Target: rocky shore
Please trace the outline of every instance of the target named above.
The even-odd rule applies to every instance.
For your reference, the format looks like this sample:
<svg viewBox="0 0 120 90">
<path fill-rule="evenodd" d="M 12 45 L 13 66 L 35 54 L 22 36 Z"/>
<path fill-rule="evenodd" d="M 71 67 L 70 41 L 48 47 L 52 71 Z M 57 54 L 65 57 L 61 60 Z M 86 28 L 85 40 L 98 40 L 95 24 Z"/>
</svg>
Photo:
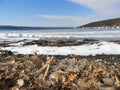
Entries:
<svg viewBox="0 0 120 90">
<path fill-rule="evenodd" d="M 93 56 L 89 55 L 90 56 L 82 56 L 71 54 L 63 56 L 64 55 L 43 55 L 35 53 L 33 54 L 14 54 L 13 52 L 6 50 L 0 50 L 0 90 L 120 90 L 120 55 L 105 55 L 105 54 Z M 40 46 L 59 46 L 57 47 L 64 46 L 73 46 L 91 43 L 97 43 L 100 41 L 89 39 L 91 40 L 86 39 L 82 41 L 78 41 L 48 40 L 37 40 L 26 42 L 22 46 L 32 45 L 36 44 Z M 6 47 L 12 45 L 12 41 L 8 43 L 1 43 L 0 46 L 2 47 Z M 119 43 L 119 40 L 114 42 Z M 18 43 L 22 41 L 19 41 L 15 43 Z"/>
<path fill-rule="evenodd" d="M 120 88 L 120 55 L 107 55 L 87 56 L 77 56 L 73 54 L 72 54 L 65 56 L 57 56 L 39 55 L 36 53 L 33 55 L 26 55 L 20 54 L 16 55 L 14 54 L 10 51 L 1 51 L 0 62 L 0 90 L 119 90 Z"/>
<path fill-rule="evenodd" d="M 86 39 L 88 38 L 81 40 L 59 40 L 53 39 L 55 40 L 51 39 L 49 40 L 45 39 L 41 39 L 37 40 L 27 41 L 27 39 L 16 41 L 12 42 L 8 41 L 9 42 L 4 42 L 0 43 L 0 47 L 5 47 L 12 46 L 12 44 L 17 43 L 21 43 L 22 46 L 34 45 L 43 46 L 59 46 L 57 47 L 66 46 L 76 46 L 85 44 L 89 44 L 100 43 L 98 42 L 102 40 L 90 39 Z M 108 40 L 108 42 L 114 42 L 120 44 L 120 40 Z"/>
</svg>

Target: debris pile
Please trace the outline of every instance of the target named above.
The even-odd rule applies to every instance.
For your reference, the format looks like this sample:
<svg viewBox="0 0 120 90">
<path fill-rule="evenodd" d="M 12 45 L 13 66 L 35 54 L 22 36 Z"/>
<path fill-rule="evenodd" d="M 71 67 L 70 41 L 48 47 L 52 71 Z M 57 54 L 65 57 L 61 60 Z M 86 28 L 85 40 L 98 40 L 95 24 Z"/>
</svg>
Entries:
<svg viewBox="0 0 120 90">
<path fill-rule="evenodd" d="M 119 90 L 120 84 L 120 63 L 113 63 L 107 62 L 101 59 L 95 59 L 97 60 L 89 59 L 81 59 L 76 56 L 77 55 L 72 54 L 63 59 L 59 59 L 59 60 L 53 56 L 46 56 L 46 58 L 42 58 L 40 54 L 39 56 L 36 52 L 33 56 L 27 55 L 23 55 L 19 56 L 19 60 L 18 61 L 18 57 L 12 56 L 6 57 L 6 60 L 0 60 L 0 90 L 59 90 L 85 90 Z"/>
</svg>

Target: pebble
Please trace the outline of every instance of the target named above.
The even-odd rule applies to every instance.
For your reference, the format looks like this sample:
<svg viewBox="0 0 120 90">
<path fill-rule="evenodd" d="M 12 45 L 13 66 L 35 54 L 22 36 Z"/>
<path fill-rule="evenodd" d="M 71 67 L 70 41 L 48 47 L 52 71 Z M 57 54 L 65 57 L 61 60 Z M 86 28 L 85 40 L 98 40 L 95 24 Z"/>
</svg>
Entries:
<svg viewBox="0 0 120 90">
<path fill-rule="evenodd" d="M 104 83 L 104 84 L 109 85 L 113 85 L 114 83 L 114 79 L 112 78 L 104 78 L 102 79 Z"/>
<path fill-rule="evenodd" d="M 47 56 L 41 59 L 41 56 L 36 53 L 35 54 L 34 56 L 30 55 L 25 56 L 27 58 L 21 57 L 23 56 L 19 57 L 19 61 L 17 56 L 15 59 L 14 55 L 12 58 L 7 58 L 10 59 L 3 62 L 0 62 L 0 88 L 2 88 L 4 90 L 9 90 L 7 89 L 14 90 L 22 90 L 30 88 L 31 89 L 39 90 L 43 89 L 43 90 L 50 87 L 55 90 L 55 89 L 59 88 L 61 89 L 70 90 L 69 88 L 71 87 L 80 90 L 83 88 L 87 88 L 88 89 L 85 90 L 89 90 L 88 88 L 95 87 L 91 90 L 115 90 L 117 87 L 114 86 L 120 86 L 119 74 L 120 70 L 120 64 L 118 63 L 114 64 L 103 60 L 101 59 L 83 59 L 79 58 L 73 54 L 68 57 L 66 57 L 63 59 L 52 58 L 52 56 Z M 11 85 L 11 80 L 13 80 L 12 83 Z M 72 56 L 74 57 L 69 57 Z"/>
</svg>

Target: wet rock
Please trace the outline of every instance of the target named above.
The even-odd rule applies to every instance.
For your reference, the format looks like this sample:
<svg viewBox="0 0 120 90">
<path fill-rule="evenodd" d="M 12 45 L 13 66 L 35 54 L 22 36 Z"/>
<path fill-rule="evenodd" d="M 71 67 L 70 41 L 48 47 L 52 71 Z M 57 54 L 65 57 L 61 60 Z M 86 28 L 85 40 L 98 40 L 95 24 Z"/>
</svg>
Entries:
<svg viewBox="0 0 120 90">
<path fill-rule="evenodd" d="M 10 55 L 8 56 L 13 55 L 13 52 L 6 50 L 5 51 L 1 51 L 1 56 L 7 56 Z"/>
<path fill-rule="evenodd" d="M 97 41 L 98 40 L 92 40 L 94 39 L 89 40 L 87 39 L 82 41 L 70 40 L 45 40 L 39 39 L 41 40 L 35 40 L 28 42 L 26 42 L 22 45 L 24 46 L 28 45 L 32 45 L 36 44 L 40 46 L 74 46 L 78 45 L 87 44 L 91 42 L 93 43 Z"/>
</svg>

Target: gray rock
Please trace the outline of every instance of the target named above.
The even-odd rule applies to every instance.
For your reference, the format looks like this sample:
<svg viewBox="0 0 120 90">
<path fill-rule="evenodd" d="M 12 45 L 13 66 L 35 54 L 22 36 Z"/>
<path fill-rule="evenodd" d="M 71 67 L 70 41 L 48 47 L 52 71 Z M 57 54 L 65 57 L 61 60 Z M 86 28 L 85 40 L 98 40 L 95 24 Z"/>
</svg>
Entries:
<svg viewBox="0 0 120 90">
<path fill-rule="evenodd" d="M 112 78 L 103 78 L 103 80 L 104 84 L 109 85 L 113 85 L 114 83 L 114 79 Z"/>
<path fill-rule="evenodd" d="M 115 90 L 117 89 L 113 86 L 103 86 L 99 87 L 99 90 Z"/>
</svg>

